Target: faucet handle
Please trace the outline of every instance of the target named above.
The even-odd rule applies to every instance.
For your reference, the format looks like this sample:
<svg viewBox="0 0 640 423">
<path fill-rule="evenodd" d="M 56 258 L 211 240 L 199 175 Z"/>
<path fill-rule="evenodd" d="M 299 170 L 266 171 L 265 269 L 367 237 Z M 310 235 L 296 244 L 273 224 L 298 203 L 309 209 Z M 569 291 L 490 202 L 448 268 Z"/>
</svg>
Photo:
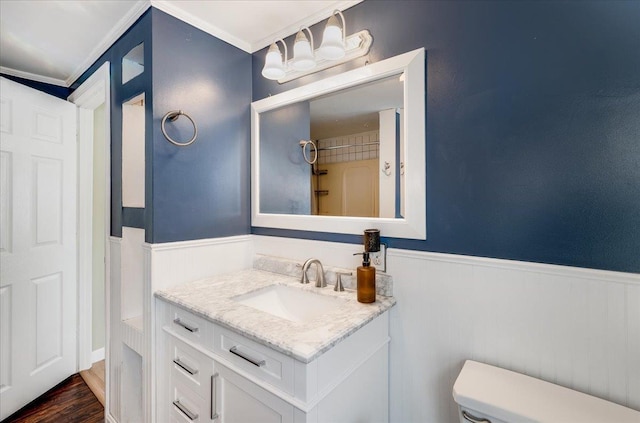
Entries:
<svg viewBox="0 0 640 423">
<path fill-rule="evenodd" d="M 342 276 L 351 276 L 353 272 L 336 272 L 337 277 L 336 278 L 336 283 L 334 287 L 334 291 L 340 291 L 340 292 L 344 291 L 344 287 L 342 283 Z"/>
</svg>

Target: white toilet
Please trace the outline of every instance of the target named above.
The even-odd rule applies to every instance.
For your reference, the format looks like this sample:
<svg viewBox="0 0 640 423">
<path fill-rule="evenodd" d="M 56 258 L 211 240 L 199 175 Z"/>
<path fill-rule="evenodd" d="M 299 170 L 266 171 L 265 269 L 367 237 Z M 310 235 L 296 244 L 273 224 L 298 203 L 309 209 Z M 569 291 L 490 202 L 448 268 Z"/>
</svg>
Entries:
<svg viewBox="0 0 640 423">
<path fill-rule="evenodd" d="M 453 396 L 460 409 L 460 423 L 518 423 L 522 422 L 561 423 L 640 423 L 640 412 L 614 403 L 515 372 L 477 362 L 467 360 L 453 387 Z"/>
</svg>

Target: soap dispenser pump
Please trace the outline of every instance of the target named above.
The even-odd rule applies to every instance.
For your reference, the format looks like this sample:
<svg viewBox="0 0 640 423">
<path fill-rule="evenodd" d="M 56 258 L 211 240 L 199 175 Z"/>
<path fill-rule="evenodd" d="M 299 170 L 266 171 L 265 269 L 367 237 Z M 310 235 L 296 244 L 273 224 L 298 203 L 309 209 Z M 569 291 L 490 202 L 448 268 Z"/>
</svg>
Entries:
<svg viewBox="0 0 640 423">
<path fill-rule="evenodd" d="M 368 252 L 358 253 L 353 255 L 363 255 L 363 264 L 357 268 L 357 301 L 363 303 L 373 303 L 376 299 L 376 293 L 375 280 L 376 270 L 374 266 L 370 266 L 369 254 Z"/>
<path fill-rule="evenodd" d="M 380 251 L 380 231 L 377 229 L 368 229 L 364 231 L 364 252 L 353 254 L 355 255 L 363 255 L 363 264 L 357 268 L 357 300 L 362 303 L 373 303 L 376 299 L 376 282 L 375 284 L 376 268 L 370 265 L 370 253 Z"/>
</svg>

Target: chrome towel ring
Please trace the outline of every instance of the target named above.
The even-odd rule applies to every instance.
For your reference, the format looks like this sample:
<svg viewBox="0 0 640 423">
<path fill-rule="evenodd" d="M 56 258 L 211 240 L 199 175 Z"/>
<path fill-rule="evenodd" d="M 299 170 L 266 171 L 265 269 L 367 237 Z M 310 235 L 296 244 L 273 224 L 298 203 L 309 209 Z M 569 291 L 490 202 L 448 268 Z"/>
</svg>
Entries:
<svg viewBox="0 0 640 423">
<path fill-rule="evenodd" d="M 181 110 L 175 111 L 170 111 L 165 114 L 161 122 L 161 129 L 163 134 L 168 141 L 177 146 L 182 147 L 187 146 L 193 143 L 197 136 L 197 127 L 195 121 L 186 113 Z M 177 120 L 180 115 L 183 115 L 191 121 L 194 130 L 192 138 L 188 141 L 183 143 L 178 142 L 172 139 L 167 133 L 165 127 L 166 120 L 168 119 L 173 122 L 173 121 Z"/>
<path fill-rule="evenodd" d="M 309 164 L 313 165 L 317 161 L 318 157 L 318 150 L 316 144 L 311 140 L 302 140 L 298 143 L 302 149 L 302 154 L 305 161 Z M 309 151 L 309 155 L 307 157 L 306 148 L 307 145 L 310 145 Z M 312 153 L 311 152 L 311 148 L 313 148 L 314 153 L 313 160 L 311 160 Z"/>
</svg>

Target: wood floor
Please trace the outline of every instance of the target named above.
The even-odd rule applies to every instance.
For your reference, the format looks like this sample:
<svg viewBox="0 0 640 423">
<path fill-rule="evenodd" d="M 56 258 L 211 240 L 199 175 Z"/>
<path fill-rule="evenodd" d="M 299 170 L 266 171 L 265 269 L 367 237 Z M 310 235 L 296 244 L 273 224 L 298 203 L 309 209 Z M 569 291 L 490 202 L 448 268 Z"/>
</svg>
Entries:
<svg viewBox="0 0 640 423">
<path fill-rule="evenodd" d="M 83 378 L 85 382 L 103 406 L 104 408 L 105 402 L 105 361 L 101 359 L 101 361 L 94 363 L 90 369 L 80 372 L 81 377 Z"/>
<path fill-rule="evenodd" d="M 70 377 L 3 421 L 2 423 L 16 422 L 25 423 L 93 423 L 104 422 L 104 408 L 78 373 Z"/>
</svg>

